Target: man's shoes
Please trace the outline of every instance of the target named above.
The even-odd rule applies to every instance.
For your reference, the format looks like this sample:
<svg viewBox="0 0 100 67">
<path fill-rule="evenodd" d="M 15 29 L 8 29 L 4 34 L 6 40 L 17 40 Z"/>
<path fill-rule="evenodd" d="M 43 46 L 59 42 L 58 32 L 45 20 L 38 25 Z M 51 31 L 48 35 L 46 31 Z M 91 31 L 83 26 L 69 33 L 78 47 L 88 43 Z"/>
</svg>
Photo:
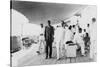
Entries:
<svg viewBox="0 0 100 67">
<path fill-rule="evenodd" d="M 57 58 L 58 62 L 61 58 Z"/>
<path fill-rule="evenodd" d="M 44 58 L 47 59 L 48 59 L 48 57 Z"/>
<path fill-rule="evenodd" d="M 44 58 L 47 59 L 48 59 L 48 57 Z M 49 57 L 50 60 L 52 57 Z"/>
<path fill-rule="evenodd" d="M 53 57 L 50 56 L 49 58 L 51 59 Z"/>
</svg>

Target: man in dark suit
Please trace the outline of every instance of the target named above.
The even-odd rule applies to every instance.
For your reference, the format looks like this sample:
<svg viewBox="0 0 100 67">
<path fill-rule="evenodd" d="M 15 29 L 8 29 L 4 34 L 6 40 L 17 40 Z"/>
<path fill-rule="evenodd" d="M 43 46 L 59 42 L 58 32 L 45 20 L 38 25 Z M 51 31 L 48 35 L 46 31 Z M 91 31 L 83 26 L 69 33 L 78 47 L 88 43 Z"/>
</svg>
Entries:
<svg viewBox="0 0 100 67">
<path fill-rule="evenodd" d="M 49 54 L 49 58 L 52 58 L 52 45 L 54 38 L 54 29 L 52 25 L 51 27 L 51 22 L 52 21 L 48 20 L 48 24 L 45 28 L 45 32 L 44 35 L 46 43 L 46 60 L 48 57 Z"/>
</svg>

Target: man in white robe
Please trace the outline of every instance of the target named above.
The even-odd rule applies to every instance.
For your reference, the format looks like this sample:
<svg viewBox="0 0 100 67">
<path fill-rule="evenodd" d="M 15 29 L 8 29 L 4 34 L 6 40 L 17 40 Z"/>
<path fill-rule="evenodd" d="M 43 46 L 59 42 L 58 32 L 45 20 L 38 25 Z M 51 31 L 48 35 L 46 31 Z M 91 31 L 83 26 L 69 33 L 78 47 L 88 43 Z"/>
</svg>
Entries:
<svg viewBox="0 0 100 67">
<path fill-rule="evenodd" d="M 41 25 L 41 28 L 39 36 L 39 49 L 38 47 L 39 51 L 38 54 L 39 52 L 39 54 L 44 52 L 45 50 L 45 46 L 44 33 L 44 28 L 43 24 L 39 24 Z"/>
<path fill-rule="evenodd" d="M 82 30 L 83 29 L 79 30 L 80 31 L 75 33 L 74 40 L 73 39 L 74 43 L 78 43 L 78 44 L 81 48 L 81 55 L 83 55 L 84 57 L 85 53 L 85 47 L 83 39 Z"/>
<path fill-rule="evenodd" d="M 64 45 L 64 41 L 65 33 L 64 23 L 62 23 L 62 26 L 57 28 L 55 32 L 55 39 L 57 51 L 57 58 L 59 61 L 60 57 L 60 53 L 62 55 L 63 52 L 62 49 Z"/>
<path fill-rule="evenodd" d="M 91 41 L 90 48 L 90 59 L 93 59 L 96 55 L 96 47 L 97 40 L 96 36 L 97 38 L 96 34 L 97 36 L 96 23 L 96 19 L 94 18 L 92 18 L 92 22 L 90 26 L 90 43 Z"/>
</svg>

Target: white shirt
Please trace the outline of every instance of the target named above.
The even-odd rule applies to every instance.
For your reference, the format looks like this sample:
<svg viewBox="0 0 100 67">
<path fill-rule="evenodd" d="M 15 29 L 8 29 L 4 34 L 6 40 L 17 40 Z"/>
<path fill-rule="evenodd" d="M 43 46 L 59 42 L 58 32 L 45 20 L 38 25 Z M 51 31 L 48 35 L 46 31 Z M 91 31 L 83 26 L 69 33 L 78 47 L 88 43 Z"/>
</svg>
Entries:
<svg viewBox="0 0 100 67">
<path fill-rule="evenodd" d="M 55 36 L 54 34 L 55 40 L 56 41 L 64 40 L 65 34 L 65 29 L 61 27 L 58 27 L 55 31 Z"/>
<path fill-rule="evenodd" d="M 40 34 L 44 34 L 44 28 L 41 28 L 40 33 Z"/>
<path fill-rule="evenodd" d="M 44 32 L 44 28 L 41 28 L 39 38 L 39 40 L 44 40 Z M 41 35 L 42 33 L 43 35 Z"/>
<path fill-rule="evenodd" d="M 74 41 L 73 39 L 74 43 L 83 43 L 82 34 L 80 33 L 76 33 L 74 37 Z"/>
<path fill-rule="evenodd" d="M 96 34 L 97 35 L 96 22 L 90 25 L 90 37 L 92 40 L 96 40 L 97 39 L 96 36 L 97 38 Z"/>
<path fill-rule="evenodd" d="M 66 29 L 65 38 L 65 42 L 68 41 L 72 41 L 73 35 L 72 31 L 67 28 Z"/>
</svg>

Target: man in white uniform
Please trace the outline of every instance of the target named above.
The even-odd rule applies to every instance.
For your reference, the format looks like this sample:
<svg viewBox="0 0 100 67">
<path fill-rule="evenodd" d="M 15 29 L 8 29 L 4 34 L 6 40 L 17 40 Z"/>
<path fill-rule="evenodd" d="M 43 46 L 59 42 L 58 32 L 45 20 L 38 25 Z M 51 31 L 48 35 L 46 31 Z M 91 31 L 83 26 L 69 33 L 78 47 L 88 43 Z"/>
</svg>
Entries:
<svg viewBox="0 0 100 67">
<path fill-rule="evenodd" d="M 39 24 L 41 25 L 41 28 L 39 38 L 39 53 L 38 51 L 39 54 L 44 52 L 45 50 L 45 46 L 44 33 L 44 28 L 43 24 Z"/>
<path fill-rule="evenodd" d="M 65 31 L 65 25 L 66 24 L 62 23 L 62 26 L 57 28 L 55 32 L 55 39 L 57 51 L 57 58 L 59 61 L 60 57 L 60 53 L 62 56 L 63 51 L 62 50 L 64 43 Z"/>
<path fill-rule="evenodd" d="M 92 18 L 92 22 L 90 26 L 90 43 L 91 41 L 90 48 L 90 59 L 93 59 L 96 55 L 96 45 L 97 37 L 96 39 L 97 35 L 96 37 L 97 33 L 95 32 L 97 32 L 96 27 L 96 19 L 94 18 Z"/>
<path fill-rule="evenodd" d="M 78 44 L 81 48 L 81 55 L 83 55 L 84 57 L 85 53 L 85 47 L 83 39 L 82 30 L 83 29 L 79 28 L 79 31 L 75 33 L 74 40 L 73 39 L 74 43 L 78 43 Z"/>
</svg>

